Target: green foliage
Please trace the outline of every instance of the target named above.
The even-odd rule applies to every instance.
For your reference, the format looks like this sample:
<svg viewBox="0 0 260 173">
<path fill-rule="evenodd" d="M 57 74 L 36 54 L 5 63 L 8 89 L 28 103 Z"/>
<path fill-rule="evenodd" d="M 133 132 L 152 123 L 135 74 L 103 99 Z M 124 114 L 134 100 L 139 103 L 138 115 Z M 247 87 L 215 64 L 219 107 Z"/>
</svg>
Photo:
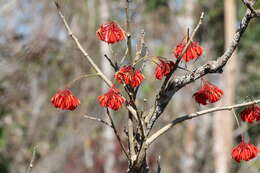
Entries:
<svg viewBox="0 0 260 173">
<path fill-rule="evenodd" d="M 224 21 L 223 23 L 224 15 L 224 6 L 223 1 L 211 1 L 210 4 L 206 4 L 210 2 L 206 1 L 204 1 L 202 0 L 202 6 L 205 6 L 205 13 L 206 15 L 202 30 L 203 36 L 205 38 L 209 38 L 214 41 L 213 46 L 216 56 L 214 57 L 216 57 L 220 54 L 218 53 L 222 53 L 224 49 Z"/>
<path fill-rule="evenodd" d="M 2 127 L 0 127 L 0 172 L 3 173 L 8 173 L 9 171 L 10 164 L 9 166 L 10 161 L 3 155 L 2 154 L 3 151 L 5 150 L 7 141 L 7 136 L 5 134 L 5 129 Z M 3 112 L 1 109 L 0 115 L 4 115 L 2 114 L 1 113 Z"/>
<path fill-rule="evenodd" d="M 10 161 L 6 159 L 2 156 L 0 154 L 0 172 L 3 173 L 7 173 L 11 171 L 9 171 L 10 167 Z"/>
<path fill-rule="evenodd" d="M 259 49 L 260 45 L 260 26 L 259 22 L 256 21 L 260 19 L 255 19 L 249 26 L 242 39 L 239 48 L 239 52 L 241 56 L 238 58 L 241 58 L 241 73 L 244 74 L 244 78 L 240 81 L 238 90 L 239 92 L 239 98 L 243 99 L 244 98 L 248 96 L 255 97 L 253 98 L 258 98 L 260 95 L 260 77 L 259 73 L 260 59 Z M 238 13 L 240 17 L 244 14 L 246 8 L 242 8 L 243 4 L 240 3 Z M 260 5 L 258 1 L 256 5 Z"/>
<path fill-rule="evenodd" d="M 164 56 L 165 52 L 165 49 L 162 47 L 157 47 L 155 51 L 155 54 L 158 56 Z"/>
<path fill-rule="evenodd" d="M 154 11 L 161 7 L 166 7 L 167 5 L 168 0 L 146 0 L 147 7 L 147 11 L 149 12 Z"/>
</svg>

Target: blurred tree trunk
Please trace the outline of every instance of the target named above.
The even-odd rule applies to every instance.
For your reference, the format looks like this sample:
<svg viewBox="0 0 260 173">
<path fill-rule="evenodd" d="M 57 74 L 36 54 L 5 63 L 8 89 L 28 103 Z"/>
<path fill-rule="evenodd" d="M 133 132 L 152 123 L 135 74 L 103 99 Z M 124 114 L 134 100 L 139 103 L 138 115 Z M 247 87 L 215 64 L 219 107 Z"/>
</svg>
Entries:
<svg viewBox="0 0 260 173">
<path fill-rule="evenodd" d="M 215 173 L 229 173 L 230 157 L 230 153 L 232 145 L 233 129 L 233 117 L 231 111 L 225 111 L 221 112 L 217 112 L 214 118 L 214 143 L 215 165 Z M 235 86 L 236 78 L 236 69 L 237 65 L 236 54 L 233 55 L 231 59 L 226 66 L 220 80 L 221 82 L 221 87 L 224 91 L 225 95 L 219 104 L 222 105 L 230 105 L 234 103 Z M 225 48 L 227 48 L 231 42 L 233 36 L 235 32 L 236 18 L 235 0 L 225 0 L 224 3 L 225 28 Z"/>
<path fill-rule="evenodd" d="M 184 150 L 183 155 L 181 155 L 181 161 L 180 168 L 181 172 L 189 173 L 193 173 L 195 168 L 195 157 L 194 153 L 196 146 L 196 140 L 195 142 L 196 134 L 196 120 L 191 120 L 186 123 L 186 128 L 184 134 L 184 142 L 183 140 Z M 191 32 L 194 26 L 194 19 L 198 19 L 197 18 L 195 13 L 196 3 L 197 0 L 189 0 L 189 2 L 186 0 L 185 7 L 185 13 L 184 15 L 185 19 L 183 23 L 183 29 L 184 33 L 182 34 L 187 35 L 187 31 L 188 27 L 190 32 Z M 183 100 L 185 107 L 186 112 L 189 113 L 195 112 L 195 108 L 193 100 L 189 99 L 191 100 Z M 191 94 L 192 96 L 192 91 L 190 86 L 189 86 L 184 89 L 185 91 L 185 95 L 187 95 L 187 99 Z"/>
<path fill-rule="evenodd" d="M 110 172 L 114 172 L 115 158 L 114 152 L 115 150 L 115 138 L 113 130 L 109 127 L 105 126 L 103 130 L 103 144 L 105 144 L 106 145 L 102 145 L 102 152 L 104 160 L 104 169 L 106 173 Z M 111 50 L 109 49 L 109 45 L 104 43 L 105 42 L 100 42 L 101 65 L 102 71 L 106 74 L 108 78 L 112 78 L 113 74 L 113 70 L 108 62 L 104 57 L 104 54 L 107 54 L 111 59 Z M 100 16 L 100 23 L 103 23 L 108 21 L 110 17 L 109 6 L 109 1 L 107 0 L 100 0 L 99 14 Z M 107 92 L 108 89 L 105 83 L 103 83 L 102 90 L 103 93 Z M 108 119 L 105 121 L 109 121 Z"/>
</svg>

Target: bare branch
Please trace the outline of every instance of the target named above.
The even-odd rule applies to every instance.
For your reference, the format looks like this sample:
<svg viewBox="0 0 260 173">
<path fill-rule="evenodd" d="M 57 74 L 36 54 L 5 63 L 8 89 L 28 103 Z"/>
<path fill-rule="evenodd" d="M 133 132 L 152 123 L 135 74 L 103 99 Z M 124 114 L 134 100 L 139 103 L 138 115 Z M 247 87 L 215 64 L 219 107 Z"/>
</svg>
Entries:
<svg viewBox="0 0 260 173">
<path fill-rule="evenodd" d="M 113 130 L 120 145 L 122 150 L 123 150 L 124 153 L 128 160 L 130 161 L 130 158 L 128 154 L 125 149 L 121 139 L 116 128 L 113 120 L 108 109 L 109 108 L 106 109 L 107 113 L 108 116 Z"/>
<path fill-rule="evenodd" d="M 76 44 L 77 47 L 82 53 L 89 63 L 99 75 L 106 84 L 111 87 L 112 86 L 112 82 L 106 77 L 96 64 L 84 49 L 78 40 L 78 38 L 74 35 L 67 22 L 63 14 L 62 13 L 59 5 L 58 2 L 55 2 L 56 7 L 58 11 L 59 16 L 60 16 L 65 27 L 67 31 L 69 36 L 73 39 Z"/>
<path fill-rule="evenodd" d="M 235 108 L 243 107 L 246 106 L 254 104 L 260 103 L 260 100 L 256 100 L 254 101 L 248 102 L 234 105 L 223 107 L 217 107 L 201 111 L 186 115 L 182 116 L 179 117 L 172 121 L 168 124 L 163 127 L 156 132 L 147 139 L 146 143 L 148 146 L 157 139 L 157 138 L 165 133 L 173 127 L 178 124 L 183 122 L 184 121 L 191 119 L 207 114 L 219 111 L 223 111 L 226 110 L 231 111 Z M 216 114 L 211 114 L 214 115 Z"/>
<path fill-rule="evenodd" d="M 84 119 L 85 118 L 99 122 L 104 124 L 105 125 L 109 126 L 109 127 L 113 128 L 112 125 L 107 122 L 106 121 L 99 118 L 97 118 L 92 116 L 84 115 Z"/>
<path fill-rule="evenodd" d="M 260 15 L 259 10 L 255 10 L 253 6 L 254 5 L 256 1 L 254 0 L 242 0 L 242 1 L 251 12 L 254 16 L 259 16 Z"/>
<path fill-rule="evenodd" d="M 131 163 L 134 163 L 132 162 L 136 159 L 135 146 L 134 141 L 134 137 L 133 133 L 134 133 L 133 123 L 133 119 L 131 114 L 129 111 L 128 124 L 128 139 L 130 154 L 131 159 Z"/>
<path fill-rule="evenodd" d="M 33 167 L 34 162 L 36 154 L 37 147 L 36 145 L 33 149 L 32 157 L 28 168 L 27 171 L 27 173 L 30 173 Z"/>
<path fill-rule="evenodd" d="M 108 61 L 110 65 L 111 66 L 112 66 L 115 72 L 119 70 L 117 69 L 119 69 L 117 64 L 116 63 L 114 64 L 112 60 L 105 54 L 104 56 Z"/>
</svg>

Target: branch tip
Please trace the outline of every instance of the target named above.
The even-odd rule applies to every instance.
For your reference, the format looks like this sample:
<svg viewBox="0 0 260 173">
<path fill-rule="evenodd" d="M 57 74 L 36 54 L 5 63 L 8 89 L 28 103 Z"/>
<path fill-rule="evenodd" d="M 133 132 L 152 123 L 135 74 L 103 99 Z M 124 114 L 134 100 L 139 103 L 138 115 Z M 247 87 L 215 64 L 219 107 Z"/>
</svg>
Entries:
<svg viewBox="0 0 260 173">
<path fill-rule="evenodd" d="M 54 1 L 55 5 L 58 10 L 60 10 L 60 6 L 58 2 L 56 1 Z"/>
</svg>

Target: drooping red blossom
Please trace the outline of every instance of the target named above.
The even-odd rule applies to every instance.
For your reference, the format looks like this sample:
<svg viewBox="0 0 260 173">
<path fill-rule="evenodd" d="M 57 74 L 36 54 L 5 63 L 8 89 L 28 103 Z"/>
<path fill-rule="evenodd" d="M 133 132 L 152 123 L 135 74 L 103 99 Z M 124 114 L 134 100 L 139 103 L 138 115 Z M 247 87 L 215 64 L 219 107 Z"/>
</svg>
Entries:
<svg viewBox="0 0 260 173">
<path fill-rule="evenodd" d="M 134 87 L 138 87 L 142 82 L 144 79 L 144 75 L 140 72 L 142 71 L 136 70 L 135 69 L 134 76 L 133 74 L 132 79 L 130 84 L 134 89 Z"/>
<path fill-rule="evenodd" d="M 224 93 L 223 91 L 216 86 L 212 84 L 207 81 L 203 80 L 203 85 L 200 90 L 193 94 L 193 96 L 195 99 L 197 103 L 205 105 L 209 103 L 213 103 L 219 101 L 223 95 Z"/>
<path fill-rule="evenodd" d="M 76 107 L 80 104 L 80 100 L 75 96 L 72 93 L 69 89 L 66 89 L 59 91 L 53 96 L 51 100 L 53 105 L 57 108 L 59 108 L 65 110 L 72 110 L 76 109 Z"/>
<path fill-rule="evenodd" d="M 108 92 L 101 96 L 98 96 L 98 100 L 99 100 L 101 106 L 110 108 L 114 110 L 117 110 L 122 107 L 122 106 L 125 101 L 123 97 L 121 95 L 119 89 L 118 89 L 113 85 L 109 90 Z"/>
<path fill-rule="evenodd" d="M 208 100 L 207 96 L 204 91 L 205 90 L 200 90 L 198 91 L 194 94 L 193 95 L 194 99 L 195 97 L 196 102 L 200 104 L 205 105 L 207 104 L 207 100 Z"/>
<path fill-rule="evenodd" d="M 166 61 L 160 60 L 160 65 L 159 63 L 155 69 L 155 72 L 154 72 L 156 79 L 161 80 L 162 80 L 163 76 L 167 76 L 175 65 L 174 62 L 170 61 Z"/>
<path fill-rule="evenodd" d="M 96 34 L 99 40 L 103 41 L 109 44 L 111 44 L 124 40 L 125 36 L 125 31 L 116 23 L 112 21 L 113 22 L 108 22 L 100 25 L 99 29 L 96 32 Z"/>
<path fill-rule="evenodd" d="M 246 122 L 251 123 L 255 122 L 254 121 L 254 120 L 259 121 L 260 119 L 260 107 L 254 104 L 252 105 L 251 105 L 244 109 L 240 114 L 241 119 Z"/>
<path fill-rule="evenodd" d="M 122 66 L 119 70 L 117 73 L 116 71 L 115 78 L 119 83 L 123 83 L 128 84 L 132 87 L 135 88 L 133 87 L 138 87 L 142 82 L 144 80 L 144 76 L 141 72 L 141 71 L 135 69 L 131 66 Z"/>
<path fill-rule="evenodd" d="M 239 163 L 242 160 L 247 161 L 252 159 L 256 157 L 258 153 L 258 149 L 255 145 L 242 141 L 242 142 L 232 149 L 232 151 L 231 155 L 233 159 Z"/>
<path fill-rule="evenodd" d="M 187 49 L 182 58 L 184 61 L 188 62 L 193 59 L 195 59 L 202 55 L 203 51 L 203 47 L 202 47 L 196 42 L 191 42 Z M 174 51 L 174 54 L 176 58 L 180 58 L 178 57 L 181 56 L 182 52 L 185 47 L 186 43 L 184 43 L 183 41 L 177 45 Z"/>
<path fill-rule="evenodd" d="M 256 106 L 257 113 L 256 114 L 256 121 L 260 121 L 260 107 L 258 106 Z"/>
</svg>

